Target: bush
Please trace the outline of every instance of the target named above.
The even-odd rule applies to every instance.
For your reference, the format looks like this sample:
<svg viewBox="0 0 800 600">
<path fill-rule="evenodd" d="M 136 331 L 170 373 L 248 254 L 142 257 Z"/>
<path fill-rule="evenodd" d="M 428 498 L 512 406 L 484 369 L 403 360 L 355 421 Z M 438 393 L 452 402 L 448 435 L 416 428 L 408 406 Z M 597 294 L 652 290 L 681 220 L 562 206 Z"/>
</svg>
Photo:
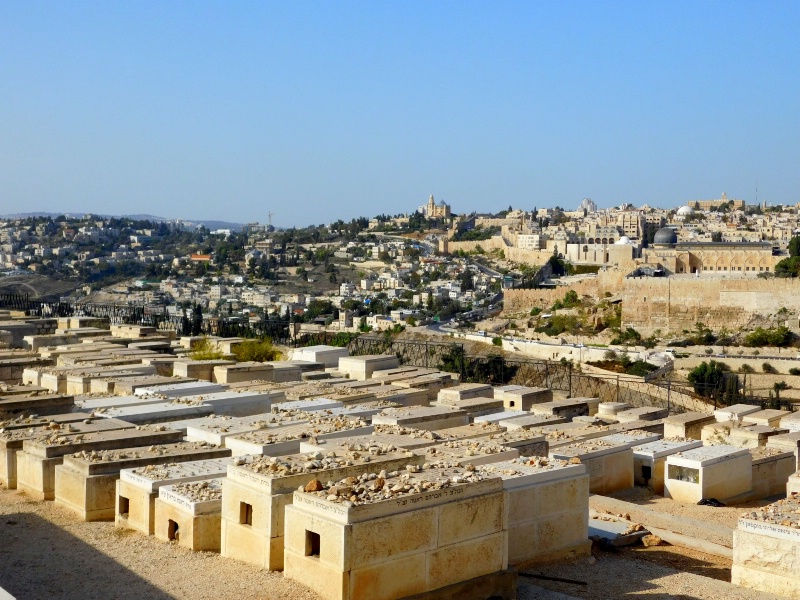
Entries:
<svg viewBox="0 0 800 600">
<path fill-rule="evenodd" d="M 492 344 L 495 346 L 502 346 L 502 341 L 503 343 L 502 337 L 498 336 L 492 338 Z"/>
<path fill-rule="evenodd" d="M 224 354 L 213 345 L 211 341 L 206 337 L 197 342 L 188 354 L 189 358 L 193 360 L 218 360 L 224 358 Z"/>
<path fill-rule="evenodd" d="M 535 307 L 531 309 L 530 314 L 531 316 L 535 316 L 539 315 L 542 311 L 542 309 L 538 307 Z"/>
<path fill-rule="evenodd" d="M 795 336 L 786 326 L 766 329 L 758 328 L 744 338 L 744 345 L 751 347 L 761 347 L 765 346 L 782 347 L 789 346 L 793 341 Z"/>
<path fill-rule="evenodd" d="M 625 331 L 620 331 L 618 335 L 609 342 L 613 345 L 639 345 L 642 341 L 641 334 L 629 326 Z"/>
<path fill-rule="evenodd" d="M 709 355 L 713 353 L 713 349 L 711 348 L 706 348 L 704 351 L 706 355 Z"/>
<path fill-rule="evenodd" d="M 748 364 L 744 364 L 740 366 L 739 371 L 743 373 L 753 373 L 756 371 Z"/>
<path fill-rule="evenodd" d="M 790 368 L 789 370 L 789 374 L 792 375 L 800 375 L 800 369 L 796 368 Z"/>
<path fill-rule="evenodd" d="M 765 362 L 762 365 L 762 369 L 764 373 L 773 374 L 779 373 L 778 372 L 778 370 L 769 363 Z"/>
<path fill-rule="evenodd" d="M 262 341 L 248 340 L 243 342 L 233 347 L 232 352 L 238 362 L 265 362 L 278 360 L 282 357 L 280 351 L 274 348 L 270 340 L 266 339 Z"/>
</svg>

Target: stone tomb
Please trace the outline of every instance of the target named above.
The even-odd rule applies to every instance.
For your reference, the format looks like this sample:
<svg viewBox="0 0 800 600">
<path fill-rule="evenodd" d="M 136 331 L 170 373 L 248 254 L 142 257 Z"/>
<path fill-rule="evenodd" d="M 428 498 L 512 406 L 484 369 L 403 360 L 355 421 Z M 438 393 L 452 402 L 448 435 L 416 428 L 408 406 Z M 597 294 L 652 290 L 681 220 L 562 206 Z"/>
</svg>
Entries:
<svg viewBox="0 0 800 600">
<path fill-rule="evenodd" d="M 115 526 L 135 530 L 147 535 L 154 534 L 155 502 L 161 486 L 225 477 L 227 473 L 227 467 L 231 462 L 232 458 L 219 458 L 161 465 L 149 464 L 145 466 L 120 470 L 119 477 L 116 483 L 116 497 Z"/>
<path fill-rule="evenodd" d="M 159 396 L 165 399 L 193 396 L 200 394 L 210 394 L 216 392 L 222 392 L 226 390 L 226 386 L 206 381 L 190 381 L 182 383 L 164 384 L 137 388 L 134 393 L 135 396 Z"/>
<path fill-rule="evenodd" d="M 635 485 L 650 487 L 654 493 L 660 495 L 664 494 L 665 467 L 667 457 L 674 454 L 701 447 L 703 443 L 699 440 L 685 438 L 670 438 L 647 443 L 633 447 L 634 473 L 634 481 Z"/>
<path fill-rule="evenodd" d="M 222 528 L 221 555 L 272 570 L 282 570 L 284 565 L 284 510 L 292 501 L 292 492 L 315 481 L 338 481 L 373 471 L 405 471 L 407 465 L 420 465 L 424 458 L 409 451 L 376 445 L 367 451 L 337 452 L 337 457 L 327 457 L 320 451 L 305 455 L 297 454 L 280 458 L 259 456 L 241 457 L 228 467 L 227 476 L 223 482 Z M 347 493 L 343 486 L 336 492 Z"/>
<path fill-rule="evenodd" d="M 686 438 L 700 440 L 703 427 L 716 422 L 715 416 L 711 414 L 699 412 L 688 412 L 669 416 L 664 421 L 664 438 Z"/>
<path fill-rule="evenodd" d="M 530 409 L 533 414 L 540 415 L 552 415 L 571 419 L 575 417 L 584 415 L 591 416 L 596 413 L 596 409 L 600 399 L 584 398 L 571 398 L 564 400 L 558 400 L 532 405 Z M 594 410 L 590 407 L 594 402 Z"/>
<path fill-rule="evenodd" d="M 622 402 L 601 402 L 598 406 L 597 416 L 602 417 L 614 417 L 618 413 L 630 409 L 631 407 L 628 403 Z"/>
<path fill-rule="evenodd" d="M 553 394 L 551 389 L 544 388 L 517 386 L 506 386 L 495 388 L 495 398 L 503 401 L 503 405 L 506 410 L 529 411 L 534 404 L 541 404 L 553 401 Z"/>
<path fill-rule="evenodd" d="M 777 449 L 760 447 L 749 449 L 752 460 L 752 499 L 756 500 L 778 495 L 783 495 L 786 491 L 787 482 L 789 478 L 795 471 L 796 463 L 794 454 L 790 452 L 783 452 Z"/>
<path fill-rule="evenodd" d="M 374 371 L 397 368 L 399 364 L 398 358 L 393 354 L 391 355 L 367 355 L 351 357 L 347 356 L 340 357 L 338 363 L 338 371 L 342 373 L 351 379 L 363 380 L 370 379 Z"/>
<path fill-rule="evenodd" d="M 214 415 L 197 419 L 191 419 L 186 422 L 186 440 L 191 441 L 203 441 L 213 444 L 223 446 L 227 437 L 259 430 L 264 430 L 284 425 L 306 423 L 309 417 L 301 415 L 286 416 L 269 413 L 264 413 L 243 417 L 234 417 L 223 415 Z"/>
<path fill-rule="evenodd" d="M 120 470 L 153 465 L 160 465 L 208 459 L 224 458 L 230 456 L 230 450 L 196 442 L 182 442 L 146 447 L 131 447 L 95 452 L 81 452 L 63 457 L 63 463 L 55 468 L 55 503 L 70 509 L 85 521 L 114 520 L 118 508 L 116 483 L 120 476 Z"/>
<path fill-rule="evenodd" d="M 197 379 L 209 382 L 214 381 L 214 369 L 218 366 L 234 365 L 237 362 L 229 360 L 188 360 L 184 362 L 177 361 L 173 365 L 173 371 L 174 375 L 181 377 Z"/>
<path fill-rule="evenodd" d="M 590 493 L 606 495 L 633 487 L 633 454 L 630 446 L 608 443 L 601 439 L 593 439 L 586 441 L 573 443 L 569 445 L 550 450 L 549 454 L 550 458 L 560 460 L 569 461 L 577 459 L 580 463 L 585 464 L 590 478 Z"/>
<path fill-rule="evenodd" d="M 732 445 L 745 448 L 756 448 L 766 446 L 770 437 L 789 432 L 785 429 L 779 429 L 766 425 L 743 425 L 745 426 L 732 428 L 728 437 L 729 443 Z"/>
<path fill-rule="evenodd" d="M 548 457 L 549 445 L 544 435 L 539 433 L 523 429 L 517 429 L 493 434 L 485 438 L 488 442 L 499 444 L 505 447 L 514 449 L 518 451 L 521 457 Z"/>
<path fill-rule="evenodd" d="M 213 378 L 217 383 L 226 384 L 248 381 L 274 381 L 274 365 L 257 362 L 241 362 L 236 364 L 215 366 L 213 373 Z"/>
<path fill-rule="evenodd" d="M 341 408 L 344 406 L 343 402 L 320 397 L 313 399 L 299 400 L 277 403 L 272 406 L 271 410 L 275 413 L 283 413 L 293 411 L 321 411 L 330 409 Z"/>
<path fill-rule="evenodd" d="M 368 488 L 380 487 L 388 491 L 362 503 L 346 504 L 328 500 L 327 490 L 315 493 L 294 492 L 294 503 L 286 508 L 285 576 L 306 585 L 326 600 L 387 600 L 425 593 L 503 570 L 507 567 L 507 523 L 502 482 L 498 477 L 483 479 L 474 473 L 453 475 L 452 470 L 431 469 L 401 479 L 397 476 L 366 478 L 360 483 Z"/>
<path fill-rule="evenodd" d="M 733 562 L 730 581 L 735 585 L 789 598 L 800 598 L 800 580 L 797 561 L 800 556 L 800 498 L 794 496 L 777 502 L 762 508 L 752 509 L 742 515 L 733 534 Z"/>
<path fill-rule="evenodd" d="M 434 407 L 406 407 L 394 409 L 387 409 L 381 413 L 373 416 L 372 421 L 374 425 L 380 424 L 406 426 L 420 429 L 435 430 L 464 425 L 469 423 L 468 413 L 455 408 L 444 406 Z"/>
<path fill-rule="evenodd" d="M 116 418 L 128 421 L 135 424 L 147 424 L 158 423 L 173 420 L 197 418 L 207 416 L 215 412 L 213 407 L 207 404 L 183 403 L 171 401 L 164 401 L 157 403 L 142 405 L 130 405 L 118 407 L 110 407 L 100 411 L 95 411 L 95 416 L 106 418 Z"/>
<path fill-rule="evenodd" d="M 201 404 L 209 406 L 214 410 L 215 414 L 243 417 L 269 412 L 273 402 L 279 402 L 285 400 L 285 393 L 279 390 L 267 391 L 253 391 L 231 390 L 175 399 L 173 403 Z"/>
<path fill-rule="evenodd" d="M 667 474 L 665 482 L 665 496 L 680 502 L 695 504 L 702 499 L 714 498 L 724 503 L 734 498 L 750 492 L 752 488 L 752 458 L 748 450 L 729 445 L 704 446 L 668 456 L 666 463 Z"/>
<path fill-rule="evenodd" d="M 193 551 L 204 551 L 219 552 L 221 545 L 221 525 L 222 483 L 215 478 L 193 482 L 172 484 L 159 488 L 159 496 L 155 500 L 154 519 L 155 523 L 154 534 L 156 538 L 166 542 L 174 542 Z"/>
<path fill-rule="evenodd" d="M 800 431 L 796 432 L 788 433 L 772 436 L 767 441 L 766 448 L 775 448 L 784 451 L 792 452 L 795 456 L 796 462 L 796 469 L 800 469 L 800 442 Z"/>
<path fill-rule="evenodd" d="M 464 467 L 468 465 L 476 466 L 511 460 L 519 457 L 519 451 L 499 444 L 490 442 L 483 438 L 479 439 L 447 441 L 414 451 L 424 457 L 426 463 L 444 468 L 457 466 Z"/>
<path fill-rule="evenodd" d="M 502 479 L 506 506 L 508 537 L 508 563 L 517 566 L 557 560 L 569 560 L 590 554 L 591 542 L 588 538 L 588 518 L 589 478 L 584 465 L 543 458 L 519 459 L 479 467 L 480 473 L 498 476 Z"/>
<path fill-rule="evenodd" d="M 469 418 L 473 419 L 489 415 L 497 414 L 503 412 L 503 401 L 488 397 L 475 397 L 467 399 L 452 401 L 446 403 L 438 402 L 436 406 L 443 406 L 455 408 L 465 411 Z"/>
<path fill-rule="evenodd" d="M 338 367 L 340 358 L 349 356 L 347 348 L 324 345 L 318 345 L 316 346 L 310 346 L 302 348 L 296 348 L 292 353 L 292 359 L 315 362 L 320 362 L 327 368 Z"/>
<path fill-rule="evenodd" d="M 61 423 L 55 421 L 23 428 L 4 428 L 0 433 L 0 482 L 8 489 L 17 489 L 17 452 L 22 449 L 25 440 L 40 438 L 48 435 L 54 438 L 64 434 L 83 433 L 128 429 L 133 429 L 133 425 L 126 422 L 114 419 L 102 419 L 92 420 L 80 413 L 73 413 L 84 417 L 82 421 Z"/>
<path fill-rule="evenodd" d="M 232 450 L 234 456 L 249 455 L 263 455 L 278 456 L 291 454 L 299 452 L 301 442 L 312 438 L 319 439 L 337 438 L 369 434 L 373 432 L 373 426 L 367 425 L 365 421 L 361 421 L 338 418 L 320 418 L 311 421 L 272 427 L 267 429 L 232 435 L 225 438 L 225 445 Z"/>
<path fill-rule="evenodd" d="M 9 414 L 22 413 L 44 415 L 62 413 L 70 410 L 75 406 L 74 397 L 56 394 L 49 394 L 35 395 L 35 391 L 33 396 L 21 396 L 17 395 L 5 397 L 0 396 L 0 414 Z"/>
<path fill-rule="evenodd" d="M 781 420 L 786 417 L 792 414 L 791 411 L 775 410 L 771 409 L 767 409 L 747 414 L 742 419 L 742 423 L 745 424 L 759 425 L 771 427 L 779 427 Z"/>
<path fill-rule="evenodd" d="M 761 409 L 757 406 L 742 404 L 738 404 L 716 409 L 714 412 L 714 416 L 719 423 L 725 423 L 729 421 L 741 421 L 746 415 L 761 411 Z"/>
<path fill-rule="evenodd" d="M 17 488 L 39 500 L 53 500 L 55 493 L 55 468 L 62 463 L 65 455 L 83 451 L 95 451 L 180 442 L 183 436 L 181 432 L 171 430 L 157 431 L 153 428 L 132 429 L 81 433 L 72 433 L 64 435 L 45 435 L 32 439 L 24 440 L 22 450 L 17 451 Z"/>
<path fill-rule="evenodd" d="M 440 404 L 455 405 L 460 401 L 475 398 L 495 398 L 492 386 L 486 384 L 468 383 L 464 383 L 455 386 L 440 390 L 437 395 L 437 400 Z"/>
<path fill-rule="evenodd" d="M 550 425 L 566 423 L 567 419 L 563 417 L 558 417 L 550 415 L 535 415 L 523 413 L 515 416 L 508 417 L 498 422 L 501 427 L 505 427 L 509 431 L 517 429 L 530 429 Z"/>
<path fill-rule="evenodd" d="M 653 421 L 663 419 L 669 416 L 669 410 L 665 408 L 651 407 L 637 407 L 618 412 L 615 416 L 615 419 L 622 423 L 640 420 L 649 421 Z"/>
<path fill-rule="evenodd" d="M 800 432 L 800 411 L 797 411 L 783 417 L 780 422 L 780 427 L 787 429 L 790 433 Z"/>
<path fill-rule="evenodd" d="M 436 401 L 438 397 L 438 392 L 455 384 L 458 376 L 450 373 L 439 372 L 434 374 L 424 375 L 410 379 L 394 381 L 394 386 L 416 390 L 423 390 L 427 393 L 428 401 Z"/>
</svg>

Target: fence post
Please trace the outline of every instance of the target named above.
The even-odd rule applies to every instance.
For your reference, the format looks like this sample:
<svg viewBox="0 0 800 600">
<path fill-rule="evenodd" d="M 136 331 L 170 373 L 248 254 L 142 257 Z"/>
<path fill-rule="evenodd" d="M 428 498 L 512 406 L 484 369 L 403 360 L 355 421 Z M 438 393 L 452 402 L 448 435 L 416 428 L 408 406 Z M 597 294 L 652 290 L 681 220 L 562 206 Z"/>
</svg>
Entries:
<svg viewBox="0 0 800 600">
<path fill-rule="evenodd" d="M 550 388 L 549 377 L 549 364 L 547 361 L 545 364 L 545 388 Z"/>
<path fill-rule="evenodd" d="M 573 369 L 571 363 L 568 368 L 568 372 L 569 382 L 568 386 L 569 388 L 569 393 L 568 397 L 572 397 L 572 373 Z"/>
<path fill-rule="evenodd" d="M 667 403 L 668 413 L 671 412 L 671 381 L 667 380 Z"/>
<path fill-rule="evenodd" d="M 617 374 L 616 379 L 616 402 L 620 402 L 620 387 L 619 374 Z"/>
<path fill-rule="evenodd" d="M 425 351 L 424 349 L 425 355 L 425 368 L 428 368 L 429 344 L 427 340 L 425 342 Z"/>
</svg>

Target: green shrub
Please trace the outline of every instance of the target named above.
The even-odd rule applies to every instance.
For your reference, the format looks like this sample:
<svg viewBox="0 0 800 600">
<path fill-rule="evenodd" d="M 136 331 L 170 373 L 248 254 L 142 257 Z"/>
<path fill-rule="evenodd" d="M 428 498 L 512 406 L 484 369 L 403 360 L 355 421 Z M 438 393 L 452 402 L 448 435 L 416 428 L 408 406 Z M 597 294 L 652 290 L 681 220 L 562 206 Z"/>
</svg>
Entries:
<svg viewBox="0 0 800 600">
<path fill-rule="evenodd" d="M 756 371 L 748 364 L 744 364 L 740 366 L 739 371 L 743 373 L 753 373 Z"/>
<path fill-rule="evenodd" d="M 233 347 L 232 352 L 238 362 L 265 362 L 278 360 L 282 357 L 280 351 L 275 348 L 270 340 L 266 339 L 261 341 L 257 340 L 247 340 Z"/>
<path fill-rule="evenodd" d="M 502 346 L 502 337 L 498 336 L 492 338 L 492 344 L 496 346 Z"/>
<path fill-rule="evenodd" d="M 793 341 L 795 337 L 793 333 L 785 326 L 766 329 L 760 327 L 748 335 L 744 339 L 744 345 L 751 347 L 761 347 L 765 346 L 782 347 L 789 346 Z"/>
<path fill-rule="evenodd" d="M 531 316 L 535 316 L 539 315 L 542 311 L 542 309 L 538 307 L 535 307 L 531 309 L 530 314 Z"/>
<path fill-rule="evenodd" d="M 762 365 L 762 369 L 764 373 L 773 374 L 774 374 L 778 373 L 777 369 L 770 364 L 771 363 L 764 362 Z"/>
<path fill-rule="evenodd" d="M 190 359 L 199 361 L 202 360 L 218 360 L 224 358 L 224 354 L 206 337 L 197 342 L 188 354 Z"/>
<path fill-rule="evenodd" d="M 800 375 L 800 369 L 796 368 L 790 368 L 789 370 L 789 374 L 794 375 Z"/>
</svg>

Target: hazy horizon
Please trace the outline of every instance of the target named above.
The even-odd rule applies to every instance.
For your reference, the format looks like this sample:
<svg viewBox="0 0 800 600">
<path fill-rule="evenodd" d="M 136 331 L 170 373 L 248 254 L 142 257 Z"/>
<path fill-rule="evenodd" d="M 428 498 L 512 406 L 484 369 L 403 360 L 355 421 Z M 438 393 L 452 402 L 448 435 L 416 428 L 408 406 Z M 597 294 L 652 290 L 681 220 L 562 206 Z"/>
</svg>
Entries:
<svg viewBox="0 0 800 600">
<path fill-rule="evenodd" d="M 572 210 L 587 196 L 603 208 L 624 203 L 668 207 L 721 196 L 761 202 L 793 204 L 800 200 L 800 110 L 800 42 L 794 28 L 800 20 L 800 4 L 788 2 L 676 2 L 460 3 L 270 2 L 121 3 L 6 1 L 0 9 L 0 212 L 86 212 L 106 214 L 150 214 L 166 218 L 267 223 L 270 210 L 276 227 L 302 226 L 380 214 L 410 213 L 432 194 L 461 214 L 559 205 Z"/>
</svg>

